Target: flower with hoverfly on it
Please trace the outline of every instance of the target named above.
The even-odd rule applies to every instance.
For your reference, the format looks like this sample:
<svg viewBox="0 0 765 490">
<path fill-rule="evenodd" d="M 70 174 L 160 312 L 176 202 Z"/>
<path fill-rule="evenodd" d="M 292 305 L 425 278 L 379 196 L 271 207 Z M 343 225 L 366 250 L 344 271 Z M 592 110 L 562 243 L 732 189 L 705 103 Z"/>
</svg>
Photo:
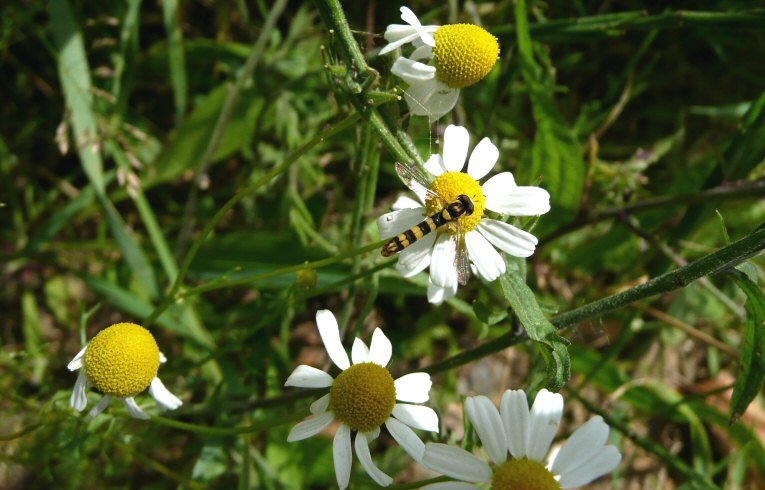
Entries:
<svg viewBox="0 0 765 490">
<path fill-rule="evenodd" d="M 381 55 L 411 43 L 415 49 L 408 57 L 398 56 L 391 69 L 392 73 L 406 82 L 410 86 L 405 92 L 405 98 L 413 115 L 427 116 L 435 120 L 452 110 L 456 103 L 460 89 L 473 85 L 485 77 L 492 69 L 499 57 L 500 50 L 497 38 L 481 27 L 473 24 L 451 24 L 443 26 L 430 25 L 423 26 L 415 14 L 407 7 L 400 7 L 401 17 L 407 24 L 390 24 L 383 35 L 389 43 L 379 51 Z"/>
<path fill-rule="evenodd" d="M 148 388 L 150 394 L 161 407 L 171 411 L 182 405 L 182 401 L 169 392 L 157 375 L 160 364 L 166 362 L 166 358 L 160 351 L 153 336 L 147 329 L 132 323 L 117 323 L 99 332 L 74 358 L 66 367 L 71 371 L 80 369 L 70 401 L 70 406 L 79 412 L 87 407 L 87 391 L 90 386 L 94 386 L 105 395 L 89 413 L 93 418 L 107 408 L 113 398 L 121 399 L 132 417 L 142 419 L 150 418 L 137 404 L 134 397 Z"/>
<path fill-rule="evenodd" d="M 354 445 L 356 454 L 363 468 L 376 483 L 382 486 L 388 486 L 393 480 L 375 465 L 370 454 L 369 443 L 378 436 L 383 424 L 391 435 L 415 461 L 421 461 L 425 446 L 411 428 L 438 432 L 438 416 L 433 410 L 420 404 L 428 401 L 431 382 L 428 373 L 411 373 L 395 379 L 386 367 L 392 355 L 392 345 L 380 329 L 375 329 L 369 348 L 357 337 L 353 343 L 350 360 L 342 344 L 337 321 L 329 310 L 319 310 L 316 315 L 316 321 L 321 338 L 331 360 L 342 372 L 335 378 L 325 372 L 307 365 L 299 365 L 288 378 L 284 385 L 305 388 L 329 388 L 329 392 L 311 404 L 310 411 L 314 416 L 294 426 L 287 437 L 289 442 L 305 439 L 319 433 L 334 421 L 340 422 L 333 441 L 333 456 L 337 482 L 340 489 L 346 489 L 350 479 L 352 460 L 351 437 L 355 431 Z"/>
<path fill-rule="evenodd" d="M 461 448 L 439 443 L 427 443 L 423 463 L 426 467 L 465 483 L 449 482 L 437 483 L 424 487 L 429 490 L 461 489 L 466 490 L 484 488 L 470 483 L 490 483 L 493 489 L 533 488 L 543 490 L 576 489 L 614 470 L 621 460 L 621 454 L 614 445 L 606 445 L 609 435 L 609 427 L 600 416 L 593 417 L 573 433 L 562 447 L 554 453 L 550 451 L 550 445 L 558 429 L 563 411 L 563 397 L 543 389 L 538 393 L 530 410 L 524 390 L 507 390 L 502 397 L 499 411 L 490 399 L 484 396 L 468 397 L 465 402 L 465 411 L 489 458 L 490 464 Z"/>
<path fill-rule="evenodd" d="M 427 295 L 430 302 L 438 304 L 454 296 L 459 285 L 466 285 L 472 266 L 479 276 L 488 281 L 493 281 L 506 271 L 505 261 L 496 249 L 518 258 L 533 255 L 537 241 L 533 235 L 508 223 L 483 216 L 486 210 L 509 216 L 532 216 L 544 214 L 550 210 L 550 195 L 545 189 L 532 186 L 517 186 L 511 172 L 502 172 L 493 176 L 481 185 L 479 181 L 493 168 L 498 159 L 499 151 L 488 138 L 483 138 L 473 150 L 467 165 L 467 172 L 462 172 L 469 148 L 469 135 L 464 127 L 449 125 L 444 132 L 443 156 L 433 154 L 425 164 L 425 172 L 415 165 L 396 163 L 396 171 L 404 182 L 419 198 L 419 202 L 407 197 L 401 197 L 394 203 L 392 212 L 383 215 L 377 220 L 381 238 L 392 238 L 382 249 L 383 256 L 399 253 L 397 268 L 404 277 L 410 277 L 430 267 Z"/>
</svg>

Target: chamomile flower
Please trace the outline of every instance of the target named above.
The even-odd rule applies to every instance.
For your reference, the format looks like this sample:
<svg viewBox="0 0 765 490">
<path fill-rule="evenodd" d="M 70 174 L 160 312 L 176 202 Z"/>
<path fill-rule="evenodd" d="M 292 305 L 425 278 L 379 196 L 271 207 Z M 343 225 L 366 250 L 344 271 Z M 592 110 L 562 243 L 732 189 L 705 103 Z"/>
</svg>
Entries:
<svg viewBox="0 0 765 490">
<path fill-rule="evenodd" d="M 117 323 L 99 332 L 74 358 L 66 367 L 71 371 L 80 370 L 70 401 L 71 407 L 80 412 L 87 407 L 87 389 L 92 385 L 104 394 L 100 402 L 89 412 L 89 416 L 96 416 L 106 409 L 113 398 L 121 399 L 131 416 L 141 419 L 150 418 L 137 404 L 134 397 L 148 388 L 150 394 L 161 407 L 170 410 L 175 409 L 182 405 L 182 401 L 167 390 L 157 375 L 159 365 L 167 360 L 159 350 L 154 338 L 147 329 L 132 323 Z"/>
<path fill-rule="evenodd" d="M 461 448 L 435 443 L 427 443 L 423 462 L 425 466 L 462 482 L 477 483 L 490 483 L 493 490 L 528 488 L 543 490 L 573 489 L 580 487 L 612 471 L 621 462 L 621 455 L 615 446 L 607 445 L 609 427 L 600 416 L 595 416 L 575 431 L 557 453 L 547 458 L 551 443 L 559 426 L 563 410 L 563 397 L 543 389 L 538 394 L 530 411 L 524 390 L 507 390 L 502 397 L 499 410 L 486 396 L 468 397 L 464 407 L 490 460 L 490 464 Z M 465 490 L 483 488 L 475 485 L 444 481 L 424 487 L 430 490 L 460 489 Z"/>
<path fill-rule="evenodd" d="M 315 316 L 319 332 L 330 359 L 342 372 L 335 378 L 323 371 L 306 365 L 297 366 L 284 385 L 306 388 L 329 388 L 329 393 L 316 400 L 309 408 L 315 416 L 297 424 L 288 435 L 289 442 L 305 439 L 320 432 L 336 420 L 340 423 L 333 441 L 334 466 L 339 487 L 344 490 L 349 484 L 352 463 L 351 434 L 356 431 L 354 446 L 356 454 L 363 468 L 378 485 L 387 486 L 393 479 L 376 467 L 370 455 L 369 443 L 379 435 L 380 429 L 384 424 L 392 436 L 414 460 L 420 461 L 424 451 L 424 444 L 411 428 L 438 432 L 438 419 L 436 413 L 428 407 L 417 405 L 428 401 L 431 381 L 427 373 L 412 373 L 394 380 L 386 366 L 392 355 L 391 343 L 379 328 L 374 331 L 369 349 L 358 337 L 353 343 L 350 361 L 342 345 L 337 321 L 329 310 L 319 310 Z"/>
<path fill-rule="evenodd" d="M 449 125 L 444 132 L 443 155 L 432 155 L 426 163 L 425 168 L 435 180 L 429 184 L 401 176 L 421 201 L 402 196 L 393 205 L 394 211 L 381 216 L 377 223 L 382 238 L 392 237 L 418 224 L 427 216 L 431 216 L 462 195 L 469 197 L 474 207 L 473 212 L 456 218 L 459 226 L 446 225 L 420 239 L 399 253 L 397 269 L 405 277 L 410 277 L 430 267 L 430 274 L 427 293 L 429 302 L 439 304 L 455 295 L 459 285 L 467 281 L 466 272 L 460 265 L 469 258 L 476 273 L 487 281 L 493 281 L 506 271 L 505 262 L 497 249 L 512 256 L 525 257 L 532 255 L 538 242 L 532 234 L 505 222 L 483 216 L 486 209 L 503 215 L 528 216 L 544 214 L 550 210 L 550 195 L 545 189 L 532 186 L 517 186 L 511 172 L 500 172 L 480 185 L 479 180 L 486 176 L 498 160 L 499 150 L 488 138 L 483 138 L 473 150 L 468 162 L 466 173 L 461 171 L 469 151 L 469 135 L 464 127 Z"/>
<path fill-rule="evenodd" d="M 391 68 L 391 72 L 409 84 L 405 97 L 412 113 L 416 115 L 427 115 L 436 120 L 453 109 L 456 103 L 460 89 L 475 84 L 489 73 L 499 57 L 500 50 L 497 38 L 479 26 L 471 24 L 453 24 L 442 26 L 429 25 L 423 26 L 415 14 L 408 7 L 400 7 L 401 17 L 408 25 L 394 24 L 388 26 L 384 35 L 389 44 L 380 50 L 381 55 L 410 43 L 415 48 L 409 57 L 398 57 Z"/>
</svg>

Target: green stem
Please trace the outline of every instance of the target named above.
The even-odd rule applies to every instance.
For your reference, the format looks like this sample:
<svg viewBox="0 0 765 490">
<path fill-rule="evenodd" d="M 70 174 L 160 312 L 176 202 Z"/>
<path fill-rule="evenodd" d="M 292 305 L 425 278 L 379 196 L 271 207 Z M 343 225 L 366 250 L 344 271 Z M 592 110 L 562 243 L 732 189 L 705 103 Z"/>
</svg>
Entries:
<svg viewBox="0 0 765 490">
<path fill-rule="evenodd" d="M 226 436 L 262 432 L 271 429 L 274 427 L 286 424 L 302 418 L 306 415 L 292 413 L 284 416 L 244 426 L 228 427 L 212 427 L 180 421 L 159 416 L 152 416 L 150 420 L 155 423 L 166 426 L 190 432 L 211 436 Z"/>
<path fill-rule="evenodd" d="M 316 135 L 309 141 L 293 152 L 280 164 L 275 167 L 256 181 L 241 190 L 219 209 L 206 225 L 192 244 L 181 265 L 178 274 L 168 292 L 161 303 L 156 307 L 145 321 L 144 325 L 147 329 L 156 319 L 162 313 L 173 303 L 193 260 L 202 244 L 222 218 L 245 197 L 256 192 L 263 186 L 267 184 L 275 177 L 284 171 L 302 156 L 324 140 L 346 129 L 354 124 L 358 118 L 358 114 L 351 114 L 340 122 Z"/>
</svg>

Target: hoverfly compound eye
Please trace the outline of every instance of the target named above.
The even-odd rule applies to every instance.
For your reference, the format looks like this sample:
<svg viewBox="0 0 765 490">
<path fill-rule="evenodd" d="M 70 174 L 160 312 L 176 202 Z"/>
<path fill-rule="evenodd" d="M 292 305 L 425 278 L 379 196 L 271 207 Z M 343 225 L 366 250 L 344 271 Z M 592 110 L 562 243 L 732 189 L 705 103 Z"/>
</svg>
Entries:
<svg viewBox="0 0 765 490">
<path fill-rule="evenodd" d="M 475 207 L 474 209 L 474 204 L 472 200 L 466 195 L 460 195 L 458 198 L 465 208 L 465 214 L 469 216 L 473 214 Z"/>
</svg>

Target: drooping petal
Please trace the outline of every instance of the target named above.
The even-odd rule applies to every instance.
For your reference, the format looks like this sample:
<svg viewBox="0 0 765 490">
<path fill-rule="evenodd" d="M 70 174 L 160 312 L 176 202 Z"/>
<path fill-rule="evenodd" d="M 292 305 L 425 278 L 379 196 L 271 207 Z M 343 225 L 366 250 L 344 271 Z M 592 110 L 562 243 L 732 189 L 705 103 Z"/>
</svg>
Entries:
<svg viewBox="0 0 765 490">
<path fill-rule="evenodd" d="M 477 229 L 493 246 L 502 251 L 516 257 L 526 257 L 531 256 L 534 252 L 538 241 L 535 236 L 510 224 L 484 217 L 478 225 Z"/>
<path fill-rule="evenodd" d="M 133 397 L 126 397 L 122 399 L 122 400 L 126 408 L 131 416 L 138 419 L 147 420 L 150 418 L 137 404 Z"/>
<path fill-rule="evenodd" d="M 477 272 L 481 277 L 490 282 L 495 280 L 506 271 L 506 264 L 502 257 L 482 234 L 474 230 L 465 234 L 465 244 L 467 248 L 470 259 L 475 266 Z"/>
<path fill-rule="evenodd" d="M 622 456 L 615 446 L 609 445 L 601 449 L 596 455 L 581 466 L 561 475 L 559 483 L 563 489 L 571 489 L 578 488 L 589 483 L 597 478 L 611 472 L 619 465 Z"/>
<path fill-rule="evenodd" d="M 609 428 L 600 416 L 595 416 L 580 427 L 571 435 L 557 454 L 552 464 L 551 471 L 556 474 L 563 474 L 572 471 L 581 466 L 594 456 L 605 444 L 608 438 Z"/>
<path fill-rule="evenodd" d="M 466 128 L 454 125 L 449 125 L 445 130 L 443 140 L 443 149 L 442 153 L 446 171 L 460 171 L 463 167 L 465 163 L 469 147 L 469 134 Z"/>
<path fill-rule="evenodd" d="M 411 84 L 404 92 L 404 96 L 412 115 L 421 116 L 428 116 L 430 121 L 435 121 L 453 109 L 456 104 L 459 97 L 459 89 L 454 89 L 447 86 L 441 82 L 436 78 Z"/>
<path fill-rule="evenodd" d="M 384 367 L 389 363 L 392 355 L 392 345 L 390 341 L 379 328 L 375 328 L 372 337 L 369 355 L 369 361 Z"/>
<path fill-rule="evenodd" d="M 331 412 L 325 412 L 317 416 L 307 419 L 295 425 L 290 431 L 287 438 L 287 442 L 294 442 L 308 438 L 320 432 L 330 424 L 334 419 L 334 414 Z"/>
<path fill-rule="evenodd" d="M 550 392 L 545 389 L 541 389 L 537 395 L 530 413 L 529 443 L 527 449 L 527 458 L 543 462 L 548 451 L 552 440 L 559 427 L 563 411 L 563 397 L 559 394 Z"/>
<path fill-rule="evenodd" d="M 70 398 L 70 406 L 74 409 L 79 412 L 83 411 L 87 405 L 87 396 L 88 380 L 83 368 L 78 374 L 72 394 Z"/>
<path fill-rule="evenodd" d="M 476 146 L 471 154 L 468 164 L 467 173 L 476 180 L 480 180 L 493 168 L 497 161 L 499 156 L 499 150 L 491 141 L 488 137 L 484 137 Z"/>
<path fill-rule="evenodd" d="M 424 166 L 427 171 L 433 175 L 437 177 L 441 175 L 446 171 L 442 157 L 438 154 L 432 154 L 426 162 Z"/>
<path fill-rule="evenodd" d="M 403 403 L 396 403 L 392 412 L 392 416 L 411 427 L 434 432 L 439 432 L 439 426 L 438 417 L 435 411 L 429 407 L 418 405 L 414 405 Z"/>
<path fill-rule="evenodd" d="M 364 363 L 369 361 L 369 350 L 366 345 L 361 339 L 357 337 L 354 341 L 352 347 L 351 356 L 352 364 L 357 364 Z"/>
<path fill-rule="evenodd" d="M 427 32 L 426 32 L 419 20 L 412 10 L 407 7 L 404 6 L 400 7 L 401 19 L 416 29 L 423 43 L 432 47 L 435 47 L 435 39 Z"/>
<path fill-rule="evenodd" d="M 334 380 L 330 374 L 313 367 L 305 365 L 299 365 L 291 374 L 285 382 L 285 386 L 291 386 L 303 388 L 325 388 L 331 386 Z"/>
<path fill-rule="evenodd" d="M 545 214 L 550 210 L 550 195 L 544 188 L 530 186 L 516 186 L 511 172 L 503 172 L 490 178 L 487 182 L 483 184 L 482 189 L 486 197 L 486 208 L 504 214 L 516 216 L 531 216 Z"/>
<path fill-rule="evenodd" d="M 424 451 L 424 444 L 416 434 L 406 425 L 390 416 L 385 423 L 386 427 L 391 435 L 407 453 L 417 462 L 421 462 Z"/>
<path fill-rule="evenodd" d="M 362 466 L 370 477 L 380 486 L 388 486 L 393 482 L 392 478 L 380 470 L 373 462 L 369 449 L 367 435 L 363 432 L 358 432 L 355 439 L 355 447 L 356 453 Z"/>
<path fill-rule="evenodd" d="M 401 195 L 394 202 L 391 206 L 391 210 L 414 209 L 418 208 L 423 209 L 423 205 L 419 202 L 406 195 Z"/>
<path fill-rule="evenodd" d="M 183 404 L 181 400 L 169 391 L 158 377 L 155 377 L 152 381 L 149 388 L 149 393 L 161 407 L 167 410 L 175 410 Z"/>
<path fill-rule="evenodd" d="M 436 72 L 436 67 L 425 64 L 415 60 L 403 57 L 398 57 L 390 69 L 392 73 L 403 80 L 410 85 L 414 85 L 420 82 L 435 80 Z"/>
<path fill-rule="evenodd" d="M 328 354 L 330 358 L 338 368 L 344 371 L 350 366 L 350 361 L 347 354 L 342 345 L 340 337 L 338 324 L 332 312 L 328 310 L 319 310 L 316 315 L 316 321 L 319 331 L 321 337 Z"/>
<path fill-rule="evenodd" d="M 69 371 L 73 371 L 79 369 L 83 367 L 83 359 L 86 351 L 89 345 L 87 345 L 80 350 L 72 360 L 68 363 L 67 368 Z"/>
<path fill-rule="evenodd" d="M 400 401 L 415 403 L 423 403 L 429 399 L 429 391 L 432 385 L 429 373 L 417 372 L 405 375 L 395 380 L 394 384 L 396 392 L 396 399 Z"/>
<path fill-rule="evenodd" d="M 419 34 L 413 27 L 399 24 L 390 24 L 387 28 L 384 34 L 384 37 L 389 43 L 378 51 L 379 56 L 384 55 L 398 48 L 419 38 Z"/>
<path fill-rule="evenodd" d="M 425 452 L 421 463 L 428 468 L 447 476 L 467 482 L 482 482 L 490 480 L 492 476 L 491 468 L 479 458 L 461 448 L 439 443 L 427 443 L 425 446 Z"/>
<path fill-rule="evenodd" d="M 433 48 L 428 45 L 423 45 L 416 48 L 408 58 L 416 61 L 427 60 L 431 59 L 433 56 Z"/>
<path fill-rule="evenodd" d="M 452 236 L 447 233 L 443 233 L 436 238 L 431 258 L 430 271 L 430 278 L 435 285 L 444 288 L 450 288 L 457 283 L 457 272 L 455 267 L 456 247 Z"/>
<path fill-rule="evenodd" d="M 489 457 L 496 464 L 501 464 L 505 462 L 507 458 L 508 449 L 505 430 L 497 408 L 489 398 L 484 396 L 476 396 L 474 397 L 468 397 L 465 402 L 465 410 L 468 417 L 474 426 L 483 446 Z"/>
<path fill-rule="evenodd" d="M 524 390 L 506 390 L 502 397 L 500 405 L 500 413 L 505 429 L 510 454 L 517 459 L 526 458 L 527 452 L 529 434 L 530 414 L 527 398 Z"/>
<path fill-rule="evenodd" d="M 99 415 L 108 407 L 111 402 L 112 398 L 110 395 L 104 395 L 97 405 L 89 411 L 88 416 L 92 418 Z"/>
<path fill-rule="evenodd" d="M 412 208 L 402 209 L 381 215 L 378 219 L 377 223 L 381 238 L 391 238 L 422 221 L 424 218 L 425 208 L 421 206 L 417 208 Z"/>
<path fill-rule="evenodd" d="M 443 288 L 436 285 L 429 279 L 427 294 L 428 301 L 432 304 L 438 305 L 455 296 L 458 288 L 458 283 L 455 282 L 453 286 L 449 288 Z"/>
<path fill-rule="evenodd" d="M 333 442 L 333 459 L 337 482 L 340 490 L 347 488 L 349 482 L 352 464 L 351 431 L 347 425 L 341 424 L 335 435 Z"/>
<path fill-rule="evenodd" d="M 311 414 L 315 415 L 319 415 L 325 413 L 329 407 L 330 397 L 329 393 L 328 393 L 316 400 L 310 405 L 309 409 Z"/>
</svg>

